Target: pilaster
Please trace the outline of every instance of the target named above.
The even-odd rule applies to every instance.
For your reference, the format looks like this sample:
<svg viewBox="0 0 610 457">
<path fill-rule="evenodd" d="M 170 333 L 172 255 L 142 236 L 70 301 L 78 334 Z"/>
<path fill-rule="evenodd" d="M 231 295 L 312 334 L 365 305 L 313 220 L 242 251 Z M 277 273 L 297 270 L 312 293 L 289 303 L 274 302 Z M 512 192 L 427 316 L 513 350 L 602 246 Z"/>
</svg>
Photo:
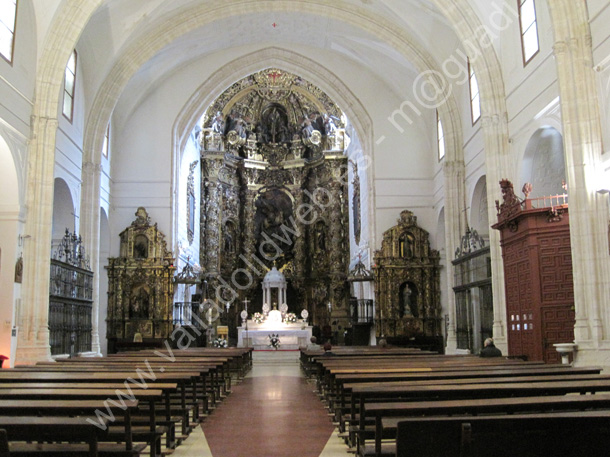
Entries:
<svg viewBox="0 0 610 457">
<path fill-rule="evenodd" d="M 100 244 L 100 193 L 102 168 L 101 164 L 93 162 L 88 162 L 83 164 L 81 173 L 82 177 L 82 192 L 80 214 L 80 232 L 94 272 L 93 283 L 93 293 L 92 297 L 93 301 L 92 314 L 92 345 L 91 352 L 96 355 L 101 356 L 101 349 L 99 332 L 100 306 L 99 283 L 100 285 L 100 258 L 99 254 Z M 92 158 L 97 154 L 90 154 Z"/>
<path fill-rule="evenodd" d="M 607 350 L 608 316 L 602 321 L 602 308 L 610 303 L 610 294 L 607 287 L 610 282 L 610 260 L 608 252 L 607 224 L 608 214 L 605 198 L 597 194 L 598 174 L 602 168 L 602 146 L 601 123 L 596 82 L 592 64 L 593 60 L 590 29 L 588 21 L 586 3 L 567 0 L 549 0 L 549 4 L 555 37 L 554 53 L 557 64 L 562 113 L 565 158 L 570 210 L 570 237 L 571 241 L 576 321 L 574 330 L 575 341 L 578 345 L 577 362 L 599 360 L 600 355 L 591 357 L 586 351 Z"/>
<path fill-rule="evenodd" d="M 58 125 L 57 119 L 32 116 L 32 139 L 29 146 L 27 180 L 26 203 L 28 210 L 24 228 L 24 237 L 29 237 L 24 245 L 23 265 L 22 297 L 18 320 L 19 331 L 15 359 L 16 364 L 29 364 L 45 360 L 51 360 L 49 341 L 48 314 L 49 310 L 50 256 L 51 248 L 54 181 L 54 153 L 56 133 Z"/>
<path fill-rule="evenodd" d="M 453 292 L 454 280 L 453 269 L 451 263 L 455 251 L 459 245 L 459 241 L 465 230 L 465 218 L 464 214 L 465 200 L 465 188 L 464 184 L 465 168 L 464 162 L 460 160 L 446 161 L 443 166 L 445 193 L 445 235 L 446 257 L 446 266 L 445 270 L 447 285 L 447 301 L 449 320 L 447 331 L 446 351 L 448 354 L 455 353 L 457 349 L 456 320 L 456 312 L 455 295 Z"/>
</svg>

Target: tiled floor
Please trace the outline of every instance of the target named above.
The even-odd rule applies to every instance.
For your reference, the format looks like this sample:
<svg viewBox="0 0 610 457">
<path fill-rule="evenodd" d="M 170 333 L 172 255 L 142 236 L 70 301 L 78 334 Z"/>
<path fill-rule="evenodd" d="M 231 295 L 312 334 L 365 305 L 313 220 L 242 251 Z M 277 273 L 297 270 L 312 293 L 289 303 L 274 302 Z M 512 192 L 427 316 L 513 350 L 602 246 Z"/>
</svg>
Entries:
<svg viewBox="0 0 610 457">
<path fill-rule="evenodd" d="M 178 457 L 339 457 L 354 456 L 347 452 L 347 447 L 334 429 L 323 407 L 313 392 L 313 385 L 305 380 L 299 368 L 297 351 L 280 351 L 276 352 L 256 351 L 253 355 L 254 363 L 252 371 L 241 384 L 235 386 L 232 393 L 206 421 L 201 428 L 193 432 L 185 442 L 171 455 Z"/>
</svg>

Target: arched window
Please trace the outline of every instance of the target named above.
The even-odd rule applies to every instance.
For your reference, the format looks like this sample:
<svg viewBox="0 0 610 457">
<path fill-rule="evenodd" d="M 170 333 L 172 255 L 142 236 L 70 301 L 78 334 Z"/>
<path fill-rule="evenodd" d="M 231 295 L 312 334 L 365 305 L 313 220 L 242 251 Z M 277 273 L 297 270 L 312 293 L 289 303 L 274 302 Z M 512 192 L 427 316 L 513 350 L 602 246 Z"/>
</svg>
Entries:
<svg viewBox="0 0 610 457">
<path fill-rule="evenodd" d="M 13 58 L 16 21 L 17 0 L 3 0 L 0 4 L 0 53 L 8 62 L 12 64 Z"/>
<path fill-rule="evenodd" d="M 71 123 L 73 120 L 73 113 L 74 105 L 75 87 L 77 56 L 76 50 L 74 50 L 69 59 L 65 70 L 64 85 L 64 96 L 62 113 Z"/>
</svg>

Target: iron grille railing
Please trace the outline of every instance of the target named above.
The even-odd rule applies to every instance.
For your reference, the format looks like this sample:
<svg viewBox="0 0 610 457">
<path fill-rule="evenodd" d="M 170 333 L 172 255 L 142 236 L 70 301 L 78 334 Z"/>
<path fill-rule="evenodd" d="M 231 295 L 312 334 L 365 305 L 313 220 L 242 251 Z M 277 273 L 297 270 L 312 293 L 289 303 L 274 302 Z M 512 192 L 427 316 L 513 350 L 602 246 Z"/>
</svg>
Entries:
<svg viewBox="0 0 610 457">
<path fill-rule="evenodd" d="M 51 260 L 49 315 L 50 347 L 52 356 L 67 354 L 72 356 L 78 353 L 91 351 L 93 278 L 93 273 L 90 269 L 88 259 L 84 252 L 81 238 L 71 234 L 67 231 Z"/>
</svg>

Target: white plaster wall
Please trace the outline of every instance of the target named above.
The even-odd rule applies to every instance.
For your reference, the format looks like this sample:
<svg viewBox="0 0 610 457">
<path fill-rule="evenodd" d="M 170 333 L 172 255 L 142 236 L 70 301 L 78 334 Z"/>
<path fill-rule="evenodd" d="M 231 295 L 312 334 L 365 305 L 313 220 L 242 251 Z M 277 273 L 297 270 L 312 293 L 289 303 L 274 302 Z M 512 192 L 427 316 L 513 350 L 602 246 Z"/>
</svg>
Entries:
<svg viewBox="0 0 610 457">
<path fill-rule="evenodd" d="M 114 253 L 116 249 L 115 236 L 132 221 L 136 206 L 144 205 L 162 230 L 169 235 L 171 217 L 171 127 L 181 109 L 202 81 L 240 55 L 251 53 L 258 47 L 250 46 L 211 55 L 202 61 L 195 62 L 160 82 L 156 90 L 147 92 L 136 107 L 120 101 L 116 106 L 113 119 L 120 127 L 116 128 L 112 164 L 112 201 L 117 217 L 111 221 Z M 381 232 L 394 225 L 401 209 L 414 209 L 425 229 L 432 230 L 436 223 L 431 201 L 433 170 L 436 163 L 436 143 L 434 110 L 423 111 L 423 116 L 412 116 L 413 125 L 404 122 L 401 133 L 388 119 L 400 105 L 396 102 L 412 95 L 411 87 L 406 84 L 401 95 L 383 86 L 383 82 L 351 61 L 333 52 L 315 49 L 316 60 L 337 75 L 356 95 L 362 104 L 367 107 L 374 124 L 372 128 L 375 138 L 386 137 L 375 149 L 375 170 L 377 230 L 376 237 L 379 246 Z M 295 45 L 292 50 L 307 55 L 312 55 L 313 50 Z M 324 81 L 312 81 L 323 88 Z M 368 155 L 372 151 L 363 151 Z"/>
<path fill-rule="evenodd" d="M 610 2 L 599 0 L 588 0 L 589 15 L 592 37 L 593 56 L 594 60 L 593 65 L 598 75 L 598 82 L 602 127 L 604 153 L 603 158 L 607 164 L 610 160 L 610 122 L 610 45 L 608 25 L 610 18 Z M 606 173 L 599 178 L 606 186 L 610 186 L 610 175 Z M 604 170 L 608 170 L 610 167 L 606 166 Z"/>
<path fill-rule="evenodd" d="M 30 2 L 22 1 L 19 5 L 17 14 L 16 33 L 12 65 L 0 57 L 0 123 L 7 125 L 24 135 L 29 135 L 30 117 L 33 104 L 36 70 L 37 34 L 34 13 Z"/>
<path fill-rule="evenodd" d="M 20 227 L 20 207 L 18 197 L 19 196 L 17 174 L 12 155 L 7 143 L 0 135 L 0 194 L 2 198 L 0 202 L 0 313 L 0 354 L 10 357 L 11 335 L 11 328 L 13 324 L 13 313 L 15 296 L 14 289 L 14 282 L 15 264 L 21 250 L 18 241 L 18 231 Z M 11 361 L 6 361 L 5 366 L 9 365 Z"/>
<path fill-rule="evenodd" d="M 56 178 L 54 185 L 53 227 L 52 236 L 52 250 L 55 251 L 65 234 L 65 230 L 68 229 L 70 233 L 75 233 L 75 203 L 67 183 L 62 178 Z"/>
<path fill-rule="evenodd" d="M 68 185 L 73 198 L 75 218 L 74 230 L 78 235 L 79 231 L 80 195 L 82 179 L 81 177 L 83 150 L 83 135 L 85 120 L 85 106 L 86 90 L 82 71 L 83 63 L 89 56 L 77 49 L 77 55 L 75 89 L 72 123 L 62 114 L 63 99 L 63 85 L 61 98 L 62 102 L 59 104 L 58 125 L 56 140 L 55 165 L 55 177 L 63 179 Z"/>
</svg>

